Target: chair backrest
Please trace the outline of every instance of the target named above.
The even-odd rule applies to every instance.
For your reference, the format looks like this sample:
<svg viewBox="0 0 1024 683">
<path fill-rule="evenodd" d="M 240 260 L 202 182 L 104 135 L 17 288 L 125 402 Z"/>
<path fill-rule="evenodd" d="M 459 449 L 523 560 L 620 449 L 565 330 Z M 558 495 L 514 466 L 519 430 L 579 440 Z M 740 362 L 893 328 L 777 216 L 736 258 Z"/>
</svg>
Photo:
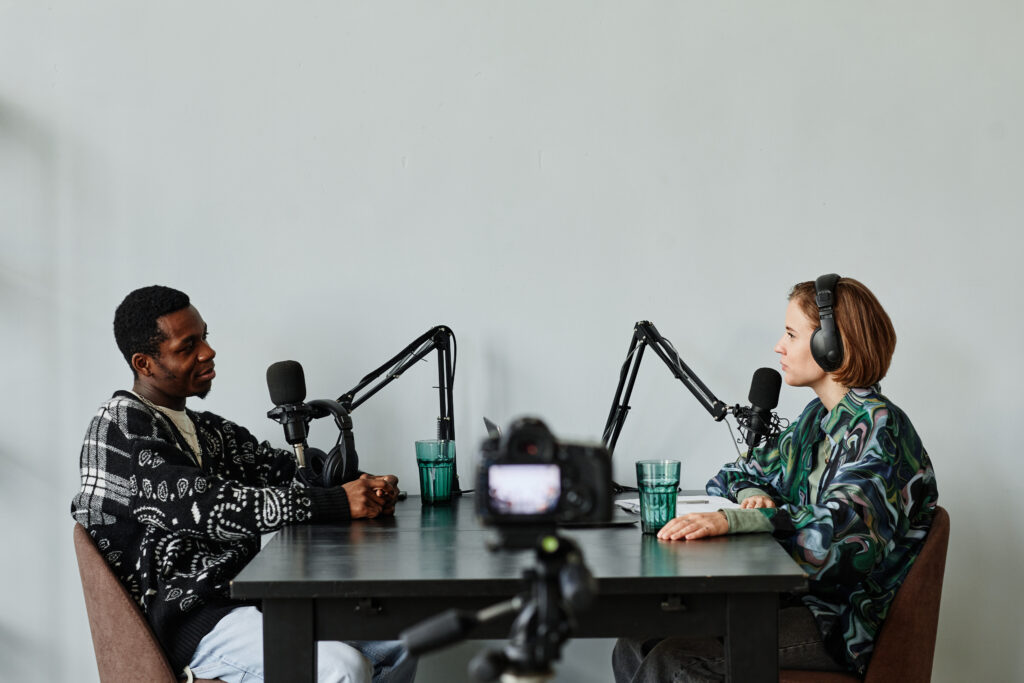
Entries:
<svg viewBox="0 0 1024 683">
<path fill-rule="evenodd" d="M 103 683 L 112 683 L 145 681 L 155 683 L 173 683 L 177 680 L 164 653 L 139 608 L 108 565 L 85 528 L 76 522 L 73 536 L 100 679 Z"/>
<path fill-rule="evenodd" d="M 941 596 L 949 535 L 950 522 L 948 513 L 943 507 L 937 507 L 933 521 L 921 552 L 898 591 L 878 637 L 864 683 L 881 683 L 891 681 L 903 683 L 927 683 L 931 679 Z"/>
</svg>

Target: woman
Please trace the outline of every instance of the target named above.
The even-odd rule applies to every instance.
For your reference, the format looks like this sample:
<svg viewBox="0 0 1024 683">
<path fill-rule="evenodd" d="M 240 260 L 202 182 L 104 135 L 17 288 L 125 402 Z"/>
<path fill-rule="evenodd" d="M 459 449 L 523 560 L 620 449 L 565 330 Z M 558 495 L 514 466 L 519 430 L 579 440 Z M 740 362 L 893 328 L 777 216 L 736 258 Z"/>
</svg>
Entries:
<svg viewBox="0 0 1024 683">
<path fill-rule="evenodd" d="M 919 553 L 935 512 L 937 492 L 932 465 L 908 417 L 881 393 L 878 384 L 888 369 L 896 340 L 891 321 L 870 290 L 856 280 L 826 274 L 814 282 L 798 283 L 789 295 L 784 334 L 776 346 L 787 385 L 811 387 L 818 397 L 809 403 L 796 422 L 783 431 L 776 444 L 766 445 L 726 466 L 706 485 L 707 493 L 739 501 L 741 509 L 679 516 L 664 526 L 657 537 L 667 541 L 692 540 L 730 533 L 770 532 L 810 576 L 808 593 L 779 605 L 779 661 L 781 668 L 850 671 L 863 676 L 878 632 L 896 592 Z M 723 648 L 719 640 L 650 639 L 618 641 L 613 656 L 616 681 L 716 681 L 724 678 Z"/>
</svg>

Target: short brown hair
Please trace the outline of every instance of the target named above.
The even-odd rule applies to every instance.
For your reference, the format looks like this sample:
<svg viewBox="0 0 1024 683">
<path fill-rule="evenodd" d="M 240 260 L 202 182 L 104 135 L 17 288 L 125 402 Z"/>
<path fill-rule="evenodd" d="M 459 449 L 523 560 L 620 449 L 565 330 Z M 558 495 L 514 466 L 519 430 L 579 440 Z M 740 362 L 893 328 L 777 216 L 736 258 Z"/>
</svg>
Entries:
<svg viewBox="0 0 1024 683">
<path fill-rule="evenodd" d="M 848 387 L 869 387 L 876 384 L 886 375 L 896 344 L 896 334 L 888 315 L 872 292 L 864 285 L 855 279 L 843 277 L 839 279 L 834 292 L 834 312 L 836 324 L 844 347 L 843 359 L 839 369 L 832 373 L 836 382 Z M 805 315 L 817 325 L 820 319 L 815 299 L 815 282 L 807 281 L 795 285 L 789 295 L 789 300 L 796 301 Z"/>
</svg>

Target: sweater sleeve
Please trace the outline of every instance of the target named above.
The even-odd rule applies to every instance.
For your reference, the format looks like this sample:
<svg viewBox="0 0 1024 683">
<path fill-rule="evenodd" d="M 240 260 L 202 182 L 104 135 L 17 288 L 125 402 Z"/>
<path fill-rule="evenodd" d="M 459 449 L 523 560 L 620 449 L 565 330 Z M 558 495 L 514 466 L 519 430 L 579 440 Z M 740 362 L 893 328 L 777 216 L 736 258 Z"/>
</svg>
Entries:
<svg viewBox="0 0 1024 683">
<path fill-rule="evenodd" d="M 725 516 L 729 524 L 728 534 L 756 533 L 773 531 L 773 527 L 770 521 L 756 509 L 723 509 L 721 511 Z"/>
<path fill-rule="evenodd" d="M 144 524 L 171 531 L 182 531 L 193 537 L 229 541 L 273 531 L 287 524 L 316 521 L 337 521 L 349 519 L 348 501 L 342 489 L 312 489 L 291 485 L 261 485 L 259 475 L 249 479 L 254 485 L 219 472 L 203 471 L 166 433 L 148 412 L 123 401 L 110 404 L 95 417 L 83 446 L 82 467 L 96 473 L 94 477 L 83 479 L 83 488 L 76 500 L 76 517 L 99 513 L 116 518 L 127 515 Z M 234 462 L 246 456 L 229 452 L 218 455 Z M 253 471 L 270 472 L 270 465 Z"/>
<path fill-rule="evenodd" d="M 780 435 L 777 445 L 757 447 L 748 455 L 740 457 L 735 461 L 724 466 L 706 485 L 706 491 L 709 495 L 720 496 L 739 502 L 744 498 L 756 494 L 747 492 L 748 489 L 756 489 L 757 494 L 767 495 L 778 502 L 780 497 L 779 482 L 783 452 L 787 452 L 793 448 L 794 426 L 790 426 Z"/>
<path fill-rule="evenodd" d="M 192 416 L 199 429 L 204 451 L 224 453 L 219 467 L 225 475 L 247 485 L 260 487 L 271 486 L 287 486 L 295 483 L 298 469 L 294 453 L 287 450 L 274 448 L 267 440 L 261 442 L 244 427 L 209 413 L 199 413 Z"/>
</svg>

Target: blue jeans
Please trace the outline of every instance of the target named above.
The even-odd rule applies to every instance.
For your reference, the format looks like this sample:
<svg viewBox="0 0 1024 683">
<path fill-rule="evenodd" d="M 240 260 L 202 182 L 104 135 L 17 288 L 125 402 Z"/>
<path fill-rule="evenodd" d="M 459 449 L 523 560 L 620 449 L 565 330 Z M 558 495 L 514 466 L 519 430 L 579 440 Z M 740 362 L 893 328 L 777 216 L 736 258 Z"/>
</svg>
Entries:
<svg viewBox="0 0 1024 683">
<path fill-rule="evenodd" d="M 188 667 L 196 678 L 220 679 L 228 683 L 257 683 L 264 680 L 263 655 L 263 624 L 261 612 L 253 606 L 235 608 L 219 621 L 212 631 L 201 640 Z M 317 645 L 318 683 L 386 683 L 411 683 L 415 676 L 417 660 L 409 655 L 400 641 L 320 641 Z"/>
</svg>

